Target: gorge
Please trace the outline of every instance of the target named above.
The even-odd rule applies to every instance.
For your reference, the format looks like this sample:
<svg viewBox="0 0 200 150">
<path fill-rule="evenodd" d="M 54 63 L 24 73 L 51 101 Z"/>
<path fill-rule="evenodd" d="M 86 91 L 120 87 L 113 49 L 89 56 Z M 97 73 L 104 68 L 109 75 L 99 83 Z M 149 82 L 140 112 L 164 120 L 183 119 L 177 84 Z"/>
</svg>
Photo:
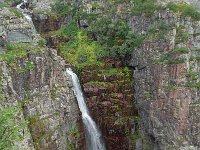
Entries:
<svg viewBox="0 0 200 150">
<path fill-rule="evenodd" d="M 200 121 L 199 117 L 200 109 L 200 71 L 199 67 L 200 47 L 200 2 L 196 0 L 178 0 L 174 1 L 168 0 L 138 0 L 102 1 L 42 0 L 26 0 L 22 2 L 18 0 L 0 0 L 0 149 L 53 150 L 175 150 L 200 150 Z"/>
</svg>

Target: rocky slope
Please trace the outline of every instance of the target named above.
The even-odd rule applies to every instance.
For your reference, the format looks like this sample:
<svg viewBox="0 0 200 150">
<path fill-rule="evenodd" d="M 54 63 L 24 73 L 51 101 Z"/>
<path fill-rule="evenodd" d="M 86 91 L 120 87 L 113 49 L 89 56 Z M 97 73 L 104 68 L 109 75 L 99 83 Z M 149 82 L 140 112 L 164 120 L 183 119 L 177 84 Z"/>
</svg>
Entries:
<svg viewBox="0 0 200 150">
<path fill-rule="evenodd" d="M 77 147 L 78 136 L 76 136 L 78 129 L 77 123 L 79 116 L 79 112 L 75 98 L 73 94 L 71 78 L 65 73 L 66 65 L 64 60 L 58 56 L 56 51 L 52 49 L 49 49 L 44 46 L 43 39 L 32 31 L 31 23 L 22 16 L 17 10 L 13 11 L 12 9 L 4 8 L 0 8 L 0 20 L 1 18 L 0 27 L 1 52 L 6 54 L 2 54 L 0 66 L 1 69 L 0 74 L 3 83 L 2 86 L 4 100 L 1 104 L 1 107 L 18 105 L 20 102 L 21 106 L 19 109 L 20 118 L 16 119 L 19 121 L 24 119 L 29 120 L 28 127 L 23 131 L 24 139 L 23 145 L 19 149 L 56 149 L 62 150 L 67 149 L 71 146 Z M 27 134 L 24 134 L 26 130 Z"/>
</svg>

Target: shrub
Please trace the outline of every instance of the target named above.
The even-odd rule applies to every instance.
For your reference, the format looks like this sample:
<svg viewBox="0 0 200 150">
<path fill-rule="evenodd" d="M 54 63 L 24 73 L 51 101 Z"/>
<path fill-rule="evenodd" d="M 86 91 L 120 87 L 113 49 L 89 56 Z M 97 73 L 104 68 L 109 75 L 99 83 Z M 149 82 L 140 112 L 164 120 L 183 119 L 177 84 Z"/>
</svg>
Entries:
<svg viewBox="0 0 200 150">
<path fill-rule="evenodd" d="M 200 13 L 197 9 L 190 5 L 186 3 L 176 3 L 170 2 L 167 6 L 169 9 L 175 12 L 179 12 L 182 17 L 191 17 L 193 20 L 198 21 L 200 20 Z"/>
<path fill-rule="evenodd" d="M 14 142 L 21 141 L 23 137 L 22 138 L 21 132 L 26 124 L 26 122 L 24 121 L 22 121 L 17 124 L 16 121 L 18 113 L 17 114 L 17 109 L 20 109 L 16 107 L 8 107 L 6 108 L 1 108 L 0 111 L 0 149 L 14 149 Z"/>
<path fill-rule="evenodd" d="M 190 77 L 194 80 L 198 79 L 199 77 L 199 76 L 198 72 L 195 72 L 190 69 L 187 74 L 187 75 L 185 76 Z"/>
<path fill-rule="evenodd" d="M 126 37 L 124 42 L 120 48 L 118 52 L 120 56 L 124 57 L 127 53 L 128 54 L 133 51 L 133 50 L 141 45 L 143 41 L 143 37 L 139 35 L 132 32 L 129 32 Z"/>
<path fill-rule="evenodd" d="M 21 18 L 19 17 L 23 17 L 23 16 L 22 12 L 17 9 L 13 8 L 11 8 L 10 11 L 14 13 L 16 17 Z"/>
<path fill-rule="evenodd" d="M 70 14 L 70 9 L 69 5 L 61 0 L 58 1 L 57 1 L 52 5 L 51 6 L 52 10 L 56 15 L 56 16 L 60 18 L 61 17 L 65 17 Z"/>
<path fill-rule="evenodd" d="M 103 46 L 104 50 L 101 51 L 101 54 L 103 57 L 112 56 L 112 57 L 119 56 L 123 57 L 126 54 L 132 51 L 142 43 L 142 37 L 132 32 L 127 23 L 125 20 L 120 20 L 114 21 L 113 22 L 111 18 L 107 17 L 106 18 L 102 17 L 92 26 L 94 26 L 91 30 L 98 35 L 98 42 Z"/>
<path fill-rule="evenodd" d="M 173 52 L 185 53 L 188 53 L 189 51 L 189 49 L 185 47 L 181 47 L 179 48 L 175 48 L 174 47 Z"/>
<path fill-rule="evenodd" d="M 137 16 L 143 14 L 145 14 L 147 16 L 151 16 L 153 15 L 155 11 L 160 10 L 162 7 L 156 4 L 156 0 L 134 0 L 133 3 L 134 3 L 134 7 L 132 9 L 132 15 L 136 15 Z"/>
<path fill-rule="evenodd" d="M 71 21 L 69 24 L 62 28 L 56 31 L 56 34 L 59 36 L 66 38 L 70 38 L 71 39 L 77 36 L 77 34 L 79 31 L 78 25 L 77 25 L 76 21 Z"/>
<path fill-rule="evenodd" d="M 185 27 L 183 26 L 179 26 L 178 28 L 177 26 L 177 31 L 175 39 L 175 43 L 177 44 L 186 42 L 189 38 L 189 33 L 185 31 Z"/>
<path fill-rule="evenodd" d="M 69 43 L 66 44 L 62 43 L 59 48 L 59 51 L 60 53 L 66 60 L 67 61 L 76 65 L 78 66 L 76 67 L 82 67 L 89 64 L 94 64 L 98 63 L 97 58 L 98 52 L 101 47 L 97 42 L 93 41 L 94 42 L 89 41 L 86 33 L 84 32 L 78 32 L 77 35 L 77 39 L 69 42 Z"/>
<path fill-rule="evenodd" d="M 46 44 L 46 40 L 45 39 L 41 39 L 37 42 L 39 47 L 44 47 Z"/>
</svg>

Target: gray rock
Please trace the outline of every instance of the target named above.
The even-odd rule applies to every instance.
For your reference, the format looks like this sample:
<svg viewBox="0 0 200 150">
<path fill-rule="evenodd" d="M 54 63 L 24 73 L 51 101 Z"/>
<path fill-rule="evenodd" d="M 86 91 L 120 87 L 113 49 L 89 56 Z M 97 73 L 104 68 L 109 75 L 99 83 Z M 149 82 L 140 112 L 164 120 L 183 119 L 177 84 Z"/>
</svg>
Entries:
<svg viewBox="0 0 200 150">
<path fill-rule="evenodd" d="M 9 42 L 31 42 L 32 40 L 32 36 L 26 34 L 19 31 L 12 31 L 8 32 L 8 36 L 7 39 Z"/>
</svg>

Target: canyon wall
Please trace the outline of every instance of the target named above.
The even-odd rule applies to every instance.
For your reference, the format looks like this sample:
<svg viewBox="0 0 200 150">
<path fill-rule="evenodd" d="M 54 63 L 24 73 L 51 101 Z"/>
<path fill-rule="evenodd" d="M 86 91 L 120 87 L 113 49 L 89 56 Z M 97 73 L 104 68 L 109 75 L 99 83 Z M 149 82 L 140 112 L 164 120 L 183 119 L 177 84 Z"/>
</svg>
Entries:
<svg viewBox="0 0 200 150">
<path fill-rule="evenodd" d="M 16 145 L 19 145 L 19 149 L 51 149 L 53 150 L 58 149 L 62 150 L 69 149 L 69 147 L 73 147 L 77 148 L 79 135 L 78 134 L 78 126 L 79 112 L 75 97 L 74 96 L 72 88 L 72 84 L 70 76 L 66 74 L 66 63 L 59 55 L 58 57 L 56 50 L 47 48 L 43 39 L 37 34 L 32 32 L 32 26 L 30 22 L 18 12 L 13 10 L 15 8 L 0 8 L 0 28 L 1 52 L 3 56 L 1 58 L 0 69 L 1 67 L 0 75 L 2 82 L 3 102 L 1 102 L 1 107 L 10 106 L 16 106 L 21 105 L 18 109 L 20 115 L 16 118 L 16 122 L 19 122 L 25 119 L 29 121 L 26 127 L 21 131 L 24 138 L 24 142 L 16 143 Z"/>
<path fill-rule="evenodd" d="M 199 88 L 200 65 L 199 58 L 200 54 L 199 47 L 200 38 L 199 34 L 199 21 L 195 21 L 188 17 L 181 17 L 169 10 L 164 10 L 151 17 L 139 16 L 135 16 L 130 19 L 130 26 L 135 32 L 147 34 L 147 37 L 141 47 L 137 49 L 132 53 L 131 58 L 127 65 L 134 69 L 135 92 L 134 94 L 140 118 L 140 129 L 144 138 L 142 139 L 143 143 L 147 143 L 147 147 L 157 150 L 163 150 L 168 149 L 173 150 L 182 149 L 180 150 L 189 149 L 196 150 L 200 148 L 199 137 L 200 139 L 199 128 L 200 123 L 199 116 L 199 99 L 200 95 Z M 159 29 L 160 23 L 168 26 L 167 29 Z M 142 144 L 139 149 L 144 149 L 146 144 Z M 151 28 L 155 28 L 154 32 L 149 32 Z"/>
<path fill-rule="evenodd" d="M 182 17 L 168 9 L 164 9 L 148 17 L 143 14 L 138 16 L 131 16 L 129 23 L 132 31 L 145 36 L 142 46 L 133 51 L 124 61 L 118 58 L 106 59 L 104 61 L 106 65 L 102 66 L 89 66 L 84 68 L 79 73 L 88 106 L 94 119 L 101 130 L 108 149 L 117 150 L 135 149 L 140 150 L 154 149 L 155 150 L 198 150 L 200 147 L 200 136 L 199 132 L 200 124 L 199 114 L 200 94 L 199 90 L 200 62 L 200 44 L 200 25 L 199 21 L 195 21 L 190 17 Z M 14 62 L 7 60 L 1 61 L 0 66 L 0 76 L 3 83 L 3 92 L 5 99 L 1 106 L 16 106 L 20 101 L 21 105 L 19 112 L 19 120 L 28 119 L 30 123 L 22 132 L 24 136 L 24 140 L 20 143 L 20 147 L 27 149 L 68 149 L 72 147 L 76 149 L 84 149 L 84 146 L 78 148 L 78 139 L 84 131 L 78 132 L 79 111 L 72 90 L 72 85 L 70 77 L 65 73 L 66 65 L 65 61 L 60 57 L 54 49 L 45 47 L 42 38 L 37 34 L 33 33 L 31 25 L 25 18 L 6 8 L 0 8 L 0 16 L 0 53 L 6 51 L 6 42 L 14 43 L 17 49 L 21 49 L 22 45 L 16 43 L 25 43 L 26 54 L 20 57 Z M 32 1 L 29 6 L 33 11 L 33 21 L 37 30 L 46 36 L 46 33 L 59 29 L 62 25 L 67 23 L 70 18 L 59 19 L 47 14 L 50 10 L 50 5 L 54 1 Z M 189 2 L 198 8 L 200 4 L 195 0 Z M 54 38 L 52 43 L 58 43 L 64 39 Z M 158 3 L 165 3 L 170 2 L 166 0 Z M 84 145 L 84 139 L 82 139 L 82 145 Z"/>
</svg>

